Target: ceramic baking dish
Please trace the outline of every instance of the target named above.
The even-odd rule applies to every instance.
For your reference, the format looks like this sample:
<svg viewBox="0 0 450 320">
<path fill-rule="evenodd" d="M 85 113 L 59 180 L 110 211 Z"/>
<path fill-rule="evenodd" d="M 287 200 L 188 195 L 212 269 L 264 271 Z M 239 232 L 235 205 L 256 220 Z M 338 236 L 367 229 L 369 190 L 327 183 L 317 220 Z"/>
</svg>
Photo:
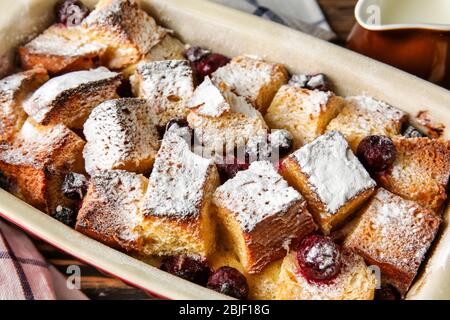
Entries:
<svg viewBox="0 0 450 320">
<path fill-rule="evenodd" d="M 274 23 L 202 0 L 142 0 L 141 5 L 164 25 L 173 29 L 185 42 L 200 45 L 231 56 L 245 53 L 259 55 L 266 59 L 286 64 L 290 71 L 308 73 L 325 72 L 336 85 L 339 94 L 348 95 L 366 93 L 388 102 L 414 116 L 421 110 L 428 110 L 430 118 L 438 120 L 450 129 L 450 92 L 393 68 L 336 46 Z M 32 234 L 68 253 L 132 285 L 158 296 L 173 299 L 222 299 L 226 297 L 168 274 L 138 260 L 121 253 L 87 237 L 67 227 L 0 189 L 0 215 Z M 51 21 L 55 0 L 1 0 L 0 5 L 0 44 L 0 72 L 5 71 L 12 63 L 14 48 L 21 42 L 45 28 Z M 408 299 L 450 299 L 450 230 L 448 226 L 450 211 L 447 207 L 443 228 L 426 264 L 408 295 Z M 446 129 L 445 138 L 450 140 L 450 131 Z M 96 1 L 84 1 L 91 5 Z"/>
</svg>

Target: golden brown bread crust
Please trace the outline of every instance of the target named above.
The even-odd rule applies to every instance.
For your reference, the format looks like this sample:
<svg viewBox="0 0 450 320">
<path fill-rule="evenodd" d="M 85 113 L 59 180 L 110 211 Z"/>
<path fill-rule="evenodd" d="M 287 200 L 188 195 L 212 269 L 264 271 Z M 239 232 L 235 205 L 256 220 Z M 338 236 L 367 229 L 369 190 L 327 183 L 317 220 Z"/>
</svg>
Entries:
<svg viewBox="0 0 450 320">
<path fill-rule="evenodd" d="M 31 70 L 18 73 L 0 80 L 0 141 L 5 141 L 12 142 L 14 138 L 21 128 L 27 117 L 26 113 L 23 109 L 22 104 L 25 99 L 29 95 L 41 85 L 48 80 L 48 75 L 45 69 L 41 68 L 36 68 Z"/>
<path fill-rule="evenodd" d="M 423 206 L 440 213 L 444 203 L 447 198 L 447 186 L 449 182 L 450 174 L 450 141 L 437 140 L 426 138 L 408 138 L 396 137 L 393 140 L 397 150 L 397 158 L 390 170 L 378 174 L 376 178 L 378 183 L 386 189 L 407 199 L 416 201 Z"/>
<path fill-rule="evenodd" d="M 87 194 L 84 199 L 77 218 L 76 230 L 112 247 L 126 251 L 140 251 L 142 244 L 142 240 L 135 229 L 141 222 L 141 215 L 139 209 L 139 203 L 145 193 L 148 181 L 144 176 L 120 170 L 112 170 L 98 172 L 91 177 L 90 183 Z"/>
<path fill-rule="evenodd" d="M 106 53 L 106 46 L 96 43 L 90 42 L 88 38 L 82 33 L 82 29 L 75 27 L 67 27 L 56 24 L 51 26 L 40 35 L 27 44 L 18 49 L 21 66 L 25 69 L 31 69 L 38 66 L 42 67 L 47 70 L 50 74 L 55 75 L 82 70 L 88 70 L 104 64 L 104 57 Z"/>
<path fill-rule="evenodd" d="M 77 135 L 61 124 L 52 128 L 35 127 L 26 121 L 18 138 L 14 143 L 3 147 L 0 151 L 0 170 L 11 183 L 9 187 L 10 192 L 37 208 L 52 216 L 58 204 L 70 207 L 74 202 L 62 196 L 61 187 L 62 182 L 67 172 L 84 172 L 83 160 L 81 154 L 85 143 Z"/>
<path fill-rule="evenodd" d="M 417 271 L 438 231 L 441 219 L 430 210 L 424 208 L 412 201 L 403 199 L 380 187 L 375 195 L 363 210 L 357 223 L 344 242 L 344 246 L 353 250 L 362 256 L 368 264 L 380 266 L 383 281 L 395 286 L 401 294 L 405 295 L 416 275 Z"/>
</svg>

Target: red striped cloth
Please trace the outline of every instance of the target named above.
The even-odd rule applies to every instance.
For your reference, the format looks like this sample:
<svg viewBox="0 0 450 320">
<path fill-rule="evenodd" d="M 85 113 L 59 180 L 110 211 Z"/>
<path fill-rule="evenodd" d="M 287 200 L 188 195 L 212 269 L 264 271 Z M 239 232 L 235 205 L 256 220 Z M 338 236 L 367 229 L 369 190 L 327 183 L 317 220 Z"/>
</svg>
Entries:
<svg viewBox="0 0 450 320">
<path fill-rule="evenodd" d="M 0 220 L 0 300 L 53 300 L 57 299 L 76 300 L 87 299 L 85 295 L 80 291 L 75 289 L 69 289 L 66 283 L 66 278 L 53 267 L 48 264 L 28 237 L 23 233 L 15 228 Z"/>
</svg>

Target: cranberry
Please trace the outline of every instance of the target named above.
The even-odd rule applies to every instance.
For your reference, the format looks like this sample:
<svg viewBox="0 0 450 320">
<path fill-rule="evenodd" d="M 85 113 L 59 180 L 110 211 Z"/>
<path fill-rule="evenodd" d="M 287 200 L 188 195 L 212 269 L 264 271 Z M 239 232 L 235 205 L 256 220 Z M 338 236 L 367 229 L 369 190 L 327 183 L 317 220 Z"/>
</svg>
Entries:
<svg viewBox="0 0 450 320">
<path fill-rule="evenodd" d="M 190 257 L 185 255 L 176 256 L 168 257 L 164 259 L 160 268 L 162 270 L 197 284 L 204 286 L 207 282 L 210 274 L 210 270 L 206 262 L 206 261 L 196 258 Z"/>
<path fill-rule="evenodd" d="M 59 2 L 55 9 L 58 22 L 66 26 L 73 26 L 80 25 L 83 19 L 86 18 L 89 13 L 89 9 L 80 1 L 76 0 L 64 0 L 66 1 Z"/>
<path fill-rule="evenodd" d="M 222 182 L 223 183 L 230 179 L 234 178 L 239 171 L 243 171 L 248 169 L 249 167 L 249 163 L 245 161 L 241 161 L 239 160 L 235 157 L 228 157 L 224 159 L 223 163 L 217 163 L 216 166 L 218 170 L 220 178 Z"/>
<path fill-rule="evenodd" d="M 230 62 L 230 58 L 227 57 L 219 54 L 211 54 L 194 63 L 194 65 L 197 75 L 201 78 L 203 78 L 210 75 L 216 71 L 216 70 Z"/>
<path fill-rule="evenodd" d="M 74 200 L 81 200 L 86 194 L 88 186 L 88 182 L 85 176 L 77 173 L 71 172 L 66 175 L 62 184 L 62 192 L 66 198 Z"/>
<path fill-rule="evenodd" d="M 394 163 L 396 158 L 397 154 L 396 148 L 393 142 L 389 137 L 383 136 L 368 136 L 361 141 L 357 149 L 357 156 L 368 171 L 376 172 L 385 170 Z"/>
<path fill-rule="evenodd" d="M 73 209 L 59 205 L 59 206 L 56 207 L 53 217 L 57 220 L 73 228 L 75 226 L 76 220 L 76 213 Z"/>
<path fill-rule="evenodd" d="M 188 60 L 193 63 L 197 62 L 209 55 L 211 54 L 211 51 L 200 47 L 192 46 L 186 50 L 184 54 L 187 60 Z"/>
<path fill-rule="evenodd" d="M 427 137 L 419 131 L 414 127 L 409 125 L 403 133 L 403 137 L 404 136 L 408 138 L 414 138 Z"/>
<path fill-rule="evenodd" d="M 304 239 L 301 244 L 298 251 L 297 256 L 298 263 L 300 267 L 300 272 L 308 281 L 322 283 L 327 283 L 335 279 L 339 273 L 341 268 L 341 254 L 339 246 L 333 242 L 331 238 L 319 235 L 311 235 Z"/>
<path fill-rule="evenodd" d="M 249 292 L 249 288 L 246 277 L 236 269 L 228 266 L 223 266 L 214 272 L 209 278 L 207 284 L 207 288 L 211 289 L 220 293 L 233 297 L 237 299 L 247 299 Z"/>
<path fill-rule="evenodd" d="M 399 293 L 393 286 L 389 285 L 382 285 L 380 289 L 376 290 L 375 295 L 375 300 L 400 300 L 400 295 Z"/>
<path fill-rule="evenodd" d="M 331 87 L 330 82 L 324 74 L 320 73 L 313 75 L 307 75 L 301 74 L 295 75 L 289 80 L 289 85 L 296 86 L 307 89 L 312 90 L 329 91 Z"/>
</svg>

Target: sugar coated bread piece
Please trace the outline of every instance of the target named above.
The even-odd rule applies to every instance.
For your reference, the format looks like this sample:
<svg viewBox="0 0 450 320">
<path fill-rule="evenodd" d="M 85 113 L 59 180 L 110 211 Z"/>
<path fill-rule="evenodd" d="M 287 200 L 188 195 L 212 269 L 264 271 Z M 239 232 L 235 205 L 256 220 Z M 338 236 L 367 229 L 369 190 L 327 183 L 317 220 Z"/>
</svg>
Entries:
<svg viewBox="0 0 450 320">
<path fill-rule="evenodd" d="M 36 122 L 43 125 L 52 125 L 58 123 L 63 123 L 70 128 L 81 129 L 84 123 L 93 109 L 102 102 L 117 97 L 116 91 L 121 82 L 121 78 L 120 74 L 112 72 L 103 67 L 87 71 L 80 71 L 68 73 L 51 79 L 38 89 L 24 104 L 24 109 L 29 116 Z"/>
<path fill-rule="evenodd" d="M 48 75 L 45 69 L 41 68 L 38 68 L 27 71 L 17 73 L 0 80 L 0 141 L 5 141 L 12 142 L 14 138 L 20 130 L 27 117 L 27 115 L 23 109 L 22 103 L 29 95 L 41 85 L 48 80 Z"/>
<path fill-rule="evenodd" d="M 278 300 L 373 300 L 376 284 L 376 279 L 361 257 L 349 250 L 343 249 L 341 255 L 341 270 L 337 277 L 329 283 L 317 283 L 305 278 L 299 270 L 299 266 L 296 252 L 289 253 L 285 258 L 282 264 L 274 297 Z"/>
<path fill-rule="evenodd" d="M 400 134 L 402 129 L 403 124 L 407 121 L 407 115 L 402 111 L 389 105 L 383 101 L 379 101 L 367 96 L 348 97 L 346 103 L 341 112 L 336 118 L 331 121 L 327 128 L 327 131 L 339 131 L 344 134 L 354 152 L 356 150 L 360 142 L 364 137 L 372 135 L 383 135 L 391 137 Z"/>
<path fill-rule="evenodd" d="M 152 48 L 163 40 L 168 31 L 156 24 L 155 20 L 139 7 L 136 1 L 132 0 L 100 0 L 96 7 L 83 22 L 83 26 L 92 41 L 97 41 L 107 46 L 108 50 L 106 58 L 108 67 L 112 69 L 120 69 L 137 62 L 143 58 Z"/>
<path fill-rule="evenodd" d="M 39 66 L 44 67 L 50 74 L 58 74 L 82 70 L 87 70 L 101 65 L 103 59 L 107 48 L 104 44 L 90 40 L 84 33 L 82 28 L 78 26 L 68 27 L 58 24 L 51 26 L 40 35 L 25 45 L 19 48 L 19 54 L 22 67 L 26 69 L 30 69 Z"/>
<path fill-rule="evenodd" d="M 13 143 L 0 148 L 0 171 L 9 182 L 8 190 L 34 207 L 52 215 L 58 205 L 70 207 L 74 202 L 64 197 L 61 191 L 61 186 L 65 175 L 69 172 L 83 172 L 83 165 L 82 152 L 85 142 L 65 126 L 61 124 L 53 127 L 42 127 L 33 124 L 27 120 Z"/>
<path fill-rule="evenodd" d="M 447 186 L 449 182 L 450 172 L 450 141 L 445 141 L 426 138 L 407 138 L 397 137 L 393 139 L 397 152 L 397 157 L 391 169 L 381 173 L 377 174 L 377 180 L 380 185 L 392 192 L 401 196 L 406 199 L 414 200 L 423 206 L 431 209 L 436 212 L 440 212 L 447 197 Z"/>
<path fill-rule="evenodd" d="M 196 89 L 192 98 L 187 105 L 191 110 L 187 118 L 190 127 L 194 129 L 196 137 L 203 145 L 205 156 L 213 155 L 219 152 L 221 156 L 224 148 L 226 152 L 231 152 L 237 147 L 245 146 L 250 138 L 261 135 L 267 132 L 268 128 L 261 114 L 243 97 L 238 96 L 231 92 L 226 85 L 215 86 L 207 76 L 201 85 Z"/>
<path fill-rule="evenodd" d="M 219 179 L 216 167 L 212 161 L 195 154 L 190 150 L 191 132 L 187 127 L 181 128 L 175 123 L 166 132 L 151 175 L 148 189 L 142 204 L 142 212 L 144 216 L 144 221 L 141 227 L 144 242 L 143 253 L 157 256 L 187 254 L 206 257 L 215 249 L 215 222 L 213 216 L 212 195 L 219 183 Z"/>
<path fill-rule="evenodd" d="M 264 115 L 276 93 L 283 84 L 287 83 L 287 72 L 285 68 L 282 64 L 268 63 L 258 58 L 247 56 L 239 56 L 232 59 L 230 63 L 220 68 L 212 74 L 212 79 L 215 84 L 226 83 L 238 95 L 246 98 Z"/>
<path fill-rule="evenodd" d="M 412 201 L 403 199 L 382 188 L 381 187 L 364 210 L 356 226 L 344 242 L 345 246 L 354 250 L 364 258 L 368 264 L 376 265 L 381 269 L 383 281 L 395 286 L 403 296 L 407 292 L 439 228 L 441 219 L 431 211 L 420 206 Z"/>
<path fill-rule="evenodd" d="M 217 208 L 217 215 L 227 235 L 228 240 L 248 273 L 258 273 L 271 262 L 283 257 L 289 249 L 290 245 L 296 243 L 308 234 L 316 230 L 316 226 L 306 207 L 306 201 L 296 190 L 288 186 L 287 182 L 277 173 L 273 165 L 267 161 L 252 162 L 248 170 L 239 172 L 235 177 L 218 188 L 214 194 L 214 202 Z"/>
<path fill-rule="evenodd" d="M 304 146 L 285 159 L 281 165 L 281 173 L 289 183 L 302 193 L 308 201 L 308 207 L 324 233 L 328 234 L 332 229 L 338 226 L 367 200 L 373 192 L 376 184 L 353 153 L 343 135 L 336 131 L 332 131 L 318 138 L 312 142 Z"/>
<path fill-rule="evenodd" d="M 84 198 L 82 205 L 77 218 L 76 230 L 110 246 L 121 249 L 125 251 L 139 251 L 142 243 L 139 234 L 136 229 L 142 221 L 139 205 L 146 191 L 148 180 L 142 175 L 120 170 L 109 170 L 105 171 L 99 171 L 91 176 L 90 182 L 87 194 Z"/>
<path fill-rule="evenodd" d="M 164 60 L 166 61 L 143 62 L 139 64 L 134 75 L 130 80 L 132 84 L 134 95 L 145 99 L 148 101 L 152 120 L 157 126 L 164 127 L 172 118 L 186 118 L 188 111 L 186 105 L 192 96 L 194 91 L 194 78 L 192 69 L 188 61 L 174 60 Z"/>
<path fill-rule="evenodd" d="M 157 130 L 151 120 L 148 110 L 148 104 L 146 100 L 133 98 L 124 98 L 106 101 L 95 108 L 84 125 L 84 133 L 87 142 L 83 154 L 86 164 L 86 171 L 91 174 L 98 170 L 108 170 L 117 169 L 140 173 L 148 172 L 152 168 L 159 146 L 159 138 Z"/>
<path fill-rule="evenodd" d="M 304 144 L 312 141 L 323 133 L 331 120 L 337 116 L 341 109 L 343 104 L 343 99 L 334 95 L 332 92 L 325 92 L 317 90 L 313 90 L 303 89 L 296 86 L 284 85 L 277 93 L 265 116 L 265 119 L 270 128 L 284 129 L 288 130 L 293 136 L 294 140 L 294 146 L 298 148 Z"/>
</svg>

